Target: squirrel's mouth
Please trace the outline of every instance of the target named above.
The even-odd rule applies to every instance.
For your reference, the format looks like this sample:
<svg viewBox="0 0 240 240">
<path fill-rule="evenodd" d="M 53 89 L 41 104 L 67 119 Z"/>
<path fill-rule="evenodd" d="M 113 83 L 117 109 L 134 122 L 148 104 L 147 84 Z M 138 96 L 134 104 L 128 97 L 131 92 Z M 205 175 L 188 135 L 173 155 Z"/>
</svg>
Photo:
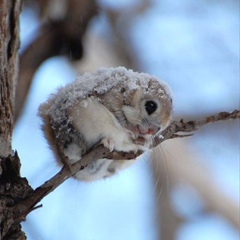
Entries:
<svg viewBox="0 0 240 240">
<path fill-rule="evenodd" d="M 160 129 L 160 128 L 155 126 L 151 127 L 142 125 L 137 125 L 137 129 L 140 135 L 155 135 Z"/>
<path fill-rule="evenodd" d="M 130 125 L 126 126 L 125 129 L 128 133 L 130 133 L 132 138 L 135 139 L 141 137 L 145 139 L 149 139 L 148 138 L 154 135 L 158 132 L 159 132 L 161 128 L 156 126 L 152 126 L 140 125 L 141 124 L 134 126 Z"/>
</svg>

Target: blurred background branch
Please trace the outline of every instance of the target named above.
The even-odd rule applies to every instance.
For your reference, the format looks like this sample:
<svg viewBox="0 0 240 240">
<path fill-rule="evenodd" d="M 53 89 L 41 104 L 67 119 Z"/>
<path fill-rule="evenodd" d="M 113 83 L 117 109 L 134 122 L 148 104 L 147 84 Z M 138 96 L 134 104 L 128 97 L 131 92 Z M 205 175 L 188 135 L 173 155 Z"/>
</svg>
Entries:
<svg viewBox="0 0 240 240">
<path fill-rule="evenodd" d="M 15 123 L 20 115 L 24 106 L 35 73 L 43 62 L 52 57 L 61 55 L 65 55 L 72 61 L 81 59 L 83 54 L 82 40 L 89 22 L 97 12 L 96 9 L 96 4 L 94 0 L 71 0 L 65 1 L 63 0 L 59 1 L 50 0 L 46 1 L 35 1 L 39 6 L 42 17 L 46 21 L 42 21 L 37 38 L 28 46 L 26 48 L 20 57 L 20 68 L 17 91 L 16 90 L 15 113 Z M 54 16 L 55 8 L 62 4 L 64 4 L 62 11 L 58 10 L 63 14 Z"/>
</svg>

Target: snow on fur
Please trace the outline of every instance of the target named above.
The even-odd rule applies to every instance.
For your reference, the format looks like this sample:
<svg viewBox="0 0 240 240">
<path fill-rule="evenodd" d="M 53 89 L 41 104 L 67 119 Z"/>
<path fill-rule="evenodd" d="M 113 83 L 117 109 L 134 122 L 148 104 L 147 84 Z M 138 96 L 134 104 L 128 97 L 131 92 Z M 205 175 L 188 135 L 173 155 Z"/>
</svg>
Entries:
<svg viewBox="0 0 240 240">
<path fill-rule="evenodd" d="M 147 91 L 149 91 L 148 86 L 149 81 L 152 80 L 158 81 L 166 92 L 168 96 L 172 97 L 171 91 L 169 87 L 165 82 L 161 81 L 155 77 L 145 73 L 140 73 L 129 70 L 123 67 L 119 67 L 115 68 L 99 68 L 96 72 L 92 73 L 86 73 L 79 77 L 72 83 L 68 84 L 64 87 L 58 89 L 57 93 L 51 95 L 49 99 L 44 103 L 40 105 L 39 110 L 39 115 L 42 117 L 49 115 L 53 117 L 56 122 L 60 122 L 62 117 L 63 112 L 73 106 L 80 99 L 88 98 L 91 94 L 96 93 L 100 95 L 105 93 L 120 83 L 121 83 L 124 88 L 125 85 L 128 92 L 124 93 L 127 94 L 132 91 L 141 87 Z M 164 90 L 158 89 L 159 94 Z"/>
</svg>

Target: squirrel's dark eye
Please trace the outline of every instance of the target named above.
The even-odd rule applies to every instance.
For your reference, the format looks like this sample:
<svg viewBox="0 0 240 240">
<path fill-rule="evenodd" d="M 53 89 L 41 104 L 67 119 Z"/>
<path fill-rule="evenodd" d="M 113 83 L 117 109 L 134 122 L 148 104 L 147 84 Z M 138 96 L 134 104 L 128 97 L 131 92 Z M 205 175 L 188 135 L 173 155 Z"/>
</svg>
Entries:
<svg viewBox="0 0 240 240">
<path fill-rule="evenodd" d="M 153 101 L 147 101 L 145 104 L 145 108 L 148 114 L 150 115 L 156 111 L 157 107 L 157 103 Z"/>
</svg>

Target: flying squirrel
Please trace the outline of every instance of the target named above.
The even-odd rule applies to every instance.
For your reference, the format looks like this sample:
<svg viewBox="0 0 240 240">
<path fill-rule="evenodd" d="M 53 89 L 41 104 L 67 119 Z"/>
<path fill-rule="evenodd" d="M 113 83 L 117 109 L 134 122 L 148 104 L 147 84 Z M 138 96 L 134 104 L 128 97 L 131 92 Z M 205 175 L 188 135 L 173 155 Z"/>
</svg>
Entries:
<svg viewBox="0 0 240 240">
<path fill-rule="evenodd" d="M 79 77 L 73 82 L 61 88 L 39 107 L 39 115 L 43 121 L 42 128 L 46 138 L 59 163 L 70 165 L 81 159 L 84 154 L 99 142 L 112 151 L 130 152 L 145 151 L 149 148 L 152 137 L 165 129 L 170 123 L 172 119 L 172 96 L 170 88 L 165 82 L 161 81 L 155 77 L 145 73 L 138 73 L 123 67 L 115 68 L 102 68 L 93 73 L 86 73 Z M 108 177 L 133 164 L 135 160 L 98 159 L 81 170 L 74 175 L 75 178 L 84 181 L 92 181 Z M 140 144 L 135 140 L 139 138 L 144 139 L 144 143 Z"/>
</svg>

